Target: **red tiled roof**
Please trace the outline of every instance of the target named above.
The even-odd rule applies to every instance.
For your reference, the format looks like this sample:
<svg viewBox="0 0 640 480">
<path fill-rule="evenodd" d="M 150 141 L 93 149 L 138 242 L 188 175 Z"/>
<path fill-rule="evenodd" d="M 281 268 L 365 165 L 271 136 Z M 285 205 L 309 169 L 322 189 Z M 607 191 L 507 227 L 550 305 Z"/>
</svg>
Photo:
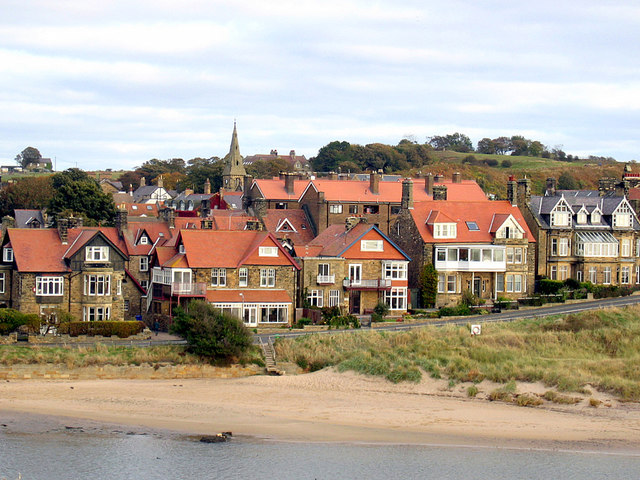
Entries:
<svg viewBox="0 0 640 480">
<path fill-rule="evenodd" d="M 289 200 L 298 200 L 310 182 L 308 179 L 302 180 L 294 180 L 294 194 L 292 195 L 288 194 L 285 189 L 285 181 L 278 179 L 258 179 L 254 181 L 253 189 L 257 186 L 265 199 L 276 200 L 284 199 Z"/>
<path fill-rule="evenodd" d="M 158 208 L 157 204 L 133 203 L 123 203 L 117 206 L 120 208 L 126 208 L 129 216 L 137 216 L 158 217 Z"/>
<path fill-rule="evenodd" d="M 307 245 L 314 237 L 310 224 L 304 210 L 300 209 L 268 209 L 266 214 L 263 219 L 266 229 L 280 239 L 286 238 L 293 241 L 294 246 Z M 289 225 L 295 230 L 291 232 Z"/>
<path fill-rule="evenodd" d="M 472 202 L 432 201 L 415 203 L 411 214 L 418 229 L 425 243 L 487 243 L 493 241 L 495 231 L 511 214 L 524 231 L 526 239 L 530 242 L 535 241 L 519 209 L 507 201 L 488 201 Z M 427 219 L 436 210 L 457 223 L 457 233 L 456 238 L 448 239 L 433 239 L 431 227 L 427 225 Z M 479 230 L 469 230 L 466 222 L 472 221 L 477 223 Z"/>
<path fill-rule="evenodd" d="M 640 200 L 640 188 L 630 188 L 629 191 L 628 196 L 627 196 L 629 200 Z"/>
<path fill-rule="evenodd" d="M 208 290 L 206 294 L 207 301 L 211 303 L 292 303 L 291 298 L 287 291 L 270 289 L 258 290 L 225 290 Z"/>
</svg>

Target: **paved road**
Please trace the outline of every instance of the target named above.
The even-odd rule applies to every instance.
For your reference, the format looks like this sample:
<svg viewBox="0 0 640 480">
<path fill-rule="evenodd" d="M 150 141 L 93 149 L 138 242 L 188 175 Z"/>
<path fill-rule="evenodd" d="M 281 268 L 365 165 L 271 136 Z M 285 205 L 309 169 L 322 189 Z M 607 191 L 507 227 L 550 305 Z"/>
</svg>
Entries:
<svg viewBox="0 0 640 480">
<path fill-rule="evenodd" d="M 451 318 L 443 318 L 429 321 L 406 323 L 393 323 L 377 326 L 374 331 L 393 331 L 406 330 L 426 326 L 465 325 L 470 323 L 477 324 L 492 322 L 508 322 L 523 319 L 539 318 L 554 315 L 566 314 L 606 308 L 621 307 L 640 303 L 640 295 L 631 295 L 633 296 L 602 299 L 571 304 L 559 304 L 551 306 L 521 310 L 506 311 L 502 313 Z M 254 336 L 255 343 L 266 342 L 273 338 L 292 337 L 315 333 L 322 334 L 351 333 L 362 330 L 328 330 L 316 332 L 300 332 L 286 331 L 276 334 L 259 334 Z"/>
</svg>

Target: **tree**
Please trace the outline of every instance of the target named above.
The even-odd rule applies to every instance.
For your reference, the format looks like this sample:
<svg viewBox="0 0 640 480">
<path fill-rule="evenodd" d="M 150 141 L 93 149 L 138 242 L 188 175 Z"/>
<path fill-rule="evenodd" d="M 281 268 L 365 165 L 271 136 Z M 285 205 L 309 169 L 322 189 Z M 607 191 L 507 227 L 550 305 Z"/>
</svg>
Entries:
<svg viewBox="0 0 640 480">
<path fill-rule="evenodd" d="M 19 179 L 15 182 L 0 190 L 0 216 L 8 215 L 13 216 L 15 209 L 44 209 L 49 203 L 55 192 L 53 185 L 51 176 L 40 176 L 36 177 L 26 177 Z"/>
<path fill-rule="evenodd" d="M 419 281 L 420 297 L 422 301 L 422 306 L 427 307 L 431 307 L 435 306 L 438 283 L 438 273 L 432 263 L 428 263 L 423 266 L 419 277 Z"/>
<path fill-rule="evenodd" d="M 56 218 L 63 212 L 70 212 L 86 217 L 90 225 L 108 224 L 112 223 L 116 212 L 112 196 L 103 192 L 97 181 L 81 170 L 73 168 L 56 174 L 52 176 L 52 181 L 55 192 L 49 203 L 49 210 Z"/>
<path fill-rule="evenodd" d="M 351 149 L 351 145 L 345 141 L 333 141 L 320 149 L 317 156 L 310 159 L 310 162 L 315 171 L 325 172 L 332 171 L 336 171 L 338 165 L 346 161 L 353 161 Z"/>
<path fill-rule="evenodd" d="M 16 156 L 16 160 L 23 168 L 27 168 L 28 165 L 32 163 L 38 163 L 42 156 L 37 148 L 31 147 L 26 147 L 20 154 Z"/>
<path fill-rule="evenodd" d="M 196 157 L 188 161 L 188 165 L 186 169 L 186 179 L 178 184 L 178 188 L 182 189 L 186 187 L 194 187 L 198 192 L 202 190 L 207 179 L 209 179 L 211 186 L 211 191 L 214 192 L 218 191 L 222 185 L 222 174 L 224 166 L 224 162 L 216 156 L 208 159 Z"/>
<path fill-rule="evenodd" d="M 214 359 L 228 359 L 239 356 L 252 345 L 252 336 L 240 319 L 222 312 L 204 301 L 191 301 L 186 310 L 179 308 L 175 309 L 177 313 L 171 326 L 171 331 L 187 340 L 188 350 L 195 354 Z"/>
<path fill-rule="evenodd" d="M 580 189 L 580 184 L 572 174 L 565 170 L 558 179 L 557 187 L 561 190 L 576 190 Z"/>
<path fill-rule="evenodd" d="M 294 170 L 290 162 L 280 157 L 263 160 L 258 160 L 247 166 L 246 171 L 255 178 L 270 179 L 278 176 L 280 172 L 290 172 Z"/>
<path fill-rule="evenodd" d="M 477 150 L 476 148 L 477 153 L 486 154 L 496 154 L 496 146 L 493 140 L 486 138 L 481 139 L 477 144 Z"/>
</svg>

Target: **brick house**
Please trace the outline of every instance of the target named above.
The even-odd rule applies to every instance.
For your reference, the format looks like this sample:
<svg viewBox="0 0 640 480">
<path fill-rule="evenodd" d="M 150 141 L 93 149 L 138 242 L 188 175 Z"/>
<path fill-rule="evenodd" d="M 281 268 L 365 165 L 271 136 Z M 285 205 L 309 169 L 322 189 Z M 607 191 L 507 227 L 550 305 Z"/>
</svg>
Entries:
<svg viewBox="0 0 640 480">
<path fill-rule="evenodd" d="M 126 247 L 119 237 L 115 228 L 68 227 L 67 219 L 58 219 L 59 229 L 8 229 L 3 240 L 2 249 L 3 254 L 0 266 L 0 301 L 6 306 L 23 312 L 49 316 L 60 310 L 71 313 L 78 320 L 91 321 L 132 319 L 135 314 L 126 309 L 126 302 L 140 297 L 141 293 L 137 288 L 133 279 L 126 271 L 127 256 Z"/>
<path fill-rule="evenodd" d="M 301 301 L 315 307 L 338 306 L 345 312 L 360 314 L 371 312 L 379 301 L 385 301 L 390 307 L 391 315 L 399 315 L 407 311 L 408 300 L 407 266 L 410 258 L 374 225 L 369 225 L 354 217 L 347 219 L 346 225 L 333 225 L 327 228 L 307 245 L 296 250 L 301 264 L 300 283 L 302 296 Z"/>
<path fill-rule="evenodd" d="M 518 208 L 506 201 L 467 201 L 433 200 L 413 203 L 413 182 L 407 178 L 403 183 L 403 209 L 391 229 L 391 238 L 413 258 L 409 267 L 409 285 L 417 288 L 420 271 L 425 264 L 432 263 L 438 272 L 438 291 L 436 305 L 440 306 L 457 303 L 467 289 L 483 299 L 494 299 L 498 297 L 515 298 L 525 296 L 534 290 L 534 279 L 535 240 Z"/>
<path fill-rule="evenodd" d="M 153 258 L 151 311 L 172 316 L 174 307 L 186 305 L 191 299 L 205 300 L 224 311 L 242 318 L 247 326 L 292 325 L 294 318 L 294 300 L 296 296 L 298 265 L 272 234 L 262 231 L 188 230 L 180 231 L 173 241 L 154 249 Z"/>
<path fill-rule="evenodd" d="M 574 279 L 599 284 L 627 285 L 640 284 L 640 223 L 630 203 L 621 191 L 604 189 L 596 190 L 556 190 L 554 178 L 548 178 L 545 196 L 530 196 L 530 185 L 526 179 L 516 181 L 512 178 L 508 183 L 508 197 L 520 207 L 537 243 L 536 275 L 556 280 Z"/>
</svg>

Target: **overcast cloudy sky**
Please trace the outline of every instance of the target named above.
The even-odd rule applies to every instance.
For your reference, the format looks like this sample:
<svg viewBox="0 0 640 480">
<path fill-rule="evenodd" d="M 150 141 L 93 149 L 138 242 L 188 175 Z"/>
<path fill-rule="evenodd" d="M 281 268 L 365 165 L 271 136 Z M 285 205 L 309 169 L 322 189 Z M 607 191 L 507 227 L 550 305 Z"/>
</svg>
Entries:
<svg viewBox="0 0 640 480">
<path fill-rule="evenodd" d="M 395 144 L 407 135 L 422 143 L 430 135 L 465 132 L 475 144 L 480 138 L 520 134 L 553 147 L 561 144 L 567 153 L 612 156 L 619 160 L 640 159 L 640 5 L 636 2 L 582 0 L 574 2 L 540 0 L 536 2 L 493 1 L 369 0 L 274 1 L 156 0 L 1 0 L 0 11 L 0 162 L 8 163 L 27 146 L 37 147 L 45 157 L 57 158 L 57 168 L 132 168 L 152 158 L 223 156 L 228 151 L 233 122 L 236 118 L 242 155 L 294 150 L 310 157 L 333 139 L 363 144 L 378 142 Z"/>
</svg>

